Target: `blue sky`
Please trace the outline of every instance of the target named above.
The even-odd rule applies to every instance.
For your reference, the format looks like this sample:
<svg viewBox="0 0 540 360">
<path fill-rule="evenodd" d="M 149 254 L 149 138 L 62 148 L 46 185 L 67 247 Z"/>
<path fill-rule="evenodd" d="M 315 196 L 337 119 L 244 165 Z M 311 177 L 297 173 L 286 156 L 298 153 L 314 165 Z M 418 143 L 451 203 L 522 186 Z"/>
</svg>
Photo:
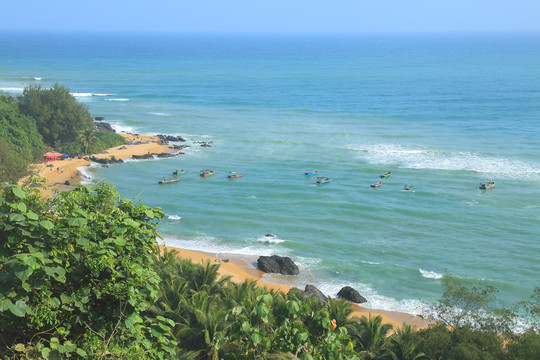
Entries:
<svg viewBox="0 0 540 360">
<path fill-rule="evenodd" d="M 125 0 L 24 0 L 2 2 L 0 30 L 76 30 L 166 32 L 235 32 L 258 33 L 344 33 L 400 32 L 464 32 L 507 31 L 540 31 L 540 0 L 326 0 L 190 0 L 155 0 L 151 1 Z"/>
</svg>

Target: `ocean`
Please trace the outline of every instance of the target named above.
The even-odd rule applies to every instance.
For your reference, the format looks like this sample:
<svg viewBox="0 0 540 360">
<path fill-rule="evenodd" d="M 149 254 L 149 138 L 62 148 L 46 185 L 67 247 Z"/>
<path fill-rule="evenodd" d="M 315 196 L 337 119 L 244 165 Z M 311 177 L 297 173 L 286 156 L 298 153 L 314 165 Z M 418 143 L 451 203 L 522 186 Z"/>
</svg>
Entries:
<svg viewBox="0 0 540 360">
<path fill-rule="evenodd" d="M 65 85 L 93 116 L 102 116 L 117 130 L 149 135 L 166 134 L 183 136 L 190 147 L 183 156 L 160 160 L 127 162 L 107 168 L 91 167 L 83 170 L 92 180 L 112 182 L 123 196 L 139 199 L 148 205 L 160 207 L 167 216 L 159 228 L 165 244 L 214 253 L 255 256 L 276 254 L 290 257 L 299 265 L 301 274 L 294 277 L 264 275 L 266 280 L 301 287 L 312 283 L 329 295 L 335 295 L 342 286 L 351 285 L 369 300 L 367 307 L 419 314 L 442 294 L 441 277 L 449 272 L 465 282 L 498 287 L 498 305 L 509 305 L 528 298 L 540 282 L 540 34 L 234 35 L 9 33 L 0 35 L 0 90 L 17 96 L 28 85 Z M 179 168 L 187 169 L 180 183 L 162 186 L 156 182 Z M 314 177 L 303 175 L 306 170 L 318 170 L 319 175 L 333 178 L 331 183 L 316 186 Z M 201 178 L 198 171 L 209 168 L 217 172 L 212 178 Z M 479 190 L 480 182 L 497 182 L 493 190 Z M 231 170 L 244 174 L 242 179 L 228 180 Z M 381 179 L 383 186 L 373 189 L 369 186 Z M 414 184 L 413 191 L 403 191 L 404 184 Z M 212 147 L 200 147 L 200 141 L 212 142 Z M 388 179 L 379 178 L 387 171 L 393 172 Z"/>
</svg>

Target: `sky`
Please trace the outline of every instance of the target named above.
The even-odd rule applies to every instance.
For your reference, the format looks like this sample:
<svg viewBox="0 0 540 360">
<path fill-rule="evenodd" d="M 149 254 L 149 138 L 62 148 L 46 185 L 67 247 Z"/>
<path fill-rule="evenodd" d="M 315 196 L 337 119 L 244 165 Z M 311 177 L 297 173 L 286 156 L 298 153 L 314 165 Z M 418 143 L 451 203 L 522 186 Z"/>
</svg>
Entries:
<svg viewBox="0 0 540 360">
<path fill-rule="evenodd" d="M 1 12 L 0 30 L 36 30 L 134 32 L 227 33 L 365 33 L 398 32 L 517 32 L 540 31 L 540 0 L 326 0 L 155 0 L 151 1 L 127 0 L 20 0 L 16 1 L 2 1 L 0 6 Z"/>
</svg>

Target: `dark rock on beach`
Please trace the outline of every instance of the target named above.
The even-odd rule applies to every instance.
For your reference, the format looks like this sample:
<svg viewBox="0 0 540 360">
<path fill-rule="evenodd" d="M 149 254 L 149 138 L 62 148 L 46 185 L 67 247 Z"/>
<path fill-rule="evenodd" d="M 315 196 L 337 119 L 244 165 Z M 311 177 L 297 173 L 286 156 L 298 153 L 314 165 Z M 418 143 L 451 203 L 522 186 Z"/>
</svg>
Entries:
<svg viewBox="0 0 540 360">
<path fill-rule="evenodd" d="M 328 299 L 319 289 L 312 285 L 306 285 L 304 292 L 300 289 L 296 288 L 291 288 L 288 293 L 289 294 L 293 293 L 294 294 L 300 299 L 306 300 L 310 298 L 313 300 L 318 302 L 322 304 L 326 304 L 328 300 Z"/>
<path fill-rule="evenodd" d="M 123 160 L 121 159 L 117 159 L 113 156 L 109 159 L 103 159 L 97 158 L 94 156 L 93 156 L 89 158 L 90 161 L 102 164 L 114 164 L 123 163 Z"/>
<path fill-rule="evenodd" d="M 175 154 L 168 153 L 164 152 L 164 153 L 157 154 L 157 157 L 160 158 L 168 158 L 176 156 Z"/>
<path fill-rule="evenodd" d="M 183 150 L 183 149 L 191 147 L 190 145 L 172 145 L 171 148 L 177 150 Z"/>
<path fill-rule="evenodd" d="M 95 122 L 95 127 L 97 131 L 108 132 L 116 132 L 112 127 L 110 124 L 103 122 Z"/>
<path fill-rule="evenodd" d="M 186 140 L 180 136 L 164 135 L 160 134 L 156 135 L 156 136 L 162 140 L 166 141 L 179 142 L 185 142 Z"/>
<path fill-rule="evenodd" d="M 295 275 L 299 274 L 299 270 L 297 265 L 288 257 L 283 257 L 275 255 L 269 256 L 260 256 L 257 261 L 257 265 L 258 269 L 264 272 L 269 273 L 280 273 L 284 275 Z"/>
<path fill-rule="evenodd" d="M 349 286 L 344 286 L 338 293 L 338 297 L 342 298 L 349 301 L 356 303 L 362 303 L 367 302 L 367 299 L 366 299 L 362 296 L 353 288 Z"/>
<path fill-rule="evenodd" d="M 138 155 L 132 155 L 132 159 L 138 159 L 136 160 L 145 159 L 153 159 L 153 155 L 155 154 L 146 153 L 148 154 Z"/>
</svg>

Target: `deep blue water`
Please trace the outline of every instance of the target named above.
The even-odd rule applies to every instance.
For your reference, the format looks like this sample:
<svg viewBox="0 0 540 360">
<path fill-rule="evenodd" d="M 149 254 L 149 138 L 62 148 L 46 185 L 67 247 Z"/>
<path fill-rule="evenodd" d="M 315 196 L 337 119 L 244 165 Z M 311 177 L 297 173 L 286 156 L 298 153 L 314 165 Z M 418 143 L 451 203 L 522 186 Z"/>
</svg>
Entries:
<svg viewBox="0 0 540 360">
<path fill-rule="evenodd" d="M 122 165 L 86 170 L 93 179 L 113 182 L 124 196 L 141 198 L 146 204 L 161 207 L 169 219 L 160 228 L 166 243 L 209 252 L 260 255 L 276 254 L 290 256 L 302 267 L 300 277 L 268 277 L 273 281 L 302 286 L 311 282 L 330 295 L 346 284 L 355 287 L 369 300 L 369 307 L 415 312 L 441 294 L 440 279 L 445 270 L 467 281 L 496 286 L 503 305 L 526 299 L 539 284 L 540 264 L 540 34 L 444 35 L 254 36 L 187 35 L 27 34 L 3 33 L 0 39 L 0 89 L 18 95 L 26 85 L 40 84 L 46 88 L 57 82 L 69 88 L 94 116 L 102 116 L 118 130 L 147 134 L 165 133 L 184 136 L 192 147 L 183 157 L 156 161 L 133 161 Z M 164 187 L 156 182 L 179 167 L 188 170 L 180 183 Z M 315 186 L 313 178 L 302 175 L 309 168 L 334 179 L 330 184 Z M 369 188 L 386 170 L 393 173 L 378 190 Z M 202 180 L 197 173 L 204 168 L 216 169 L 216 176 Z M 481 181 L 496 181 L 496 187 L 488 192 L 477 189 Z M 233 181 L 225 178 L 229 171 L 242 172 L 245 177 Z M 212 148 L 200 148 L 196 141 L 213 141 Z M 415 184 L 412 192 L 402 191 L 404 183 Z"/>
</svg>

